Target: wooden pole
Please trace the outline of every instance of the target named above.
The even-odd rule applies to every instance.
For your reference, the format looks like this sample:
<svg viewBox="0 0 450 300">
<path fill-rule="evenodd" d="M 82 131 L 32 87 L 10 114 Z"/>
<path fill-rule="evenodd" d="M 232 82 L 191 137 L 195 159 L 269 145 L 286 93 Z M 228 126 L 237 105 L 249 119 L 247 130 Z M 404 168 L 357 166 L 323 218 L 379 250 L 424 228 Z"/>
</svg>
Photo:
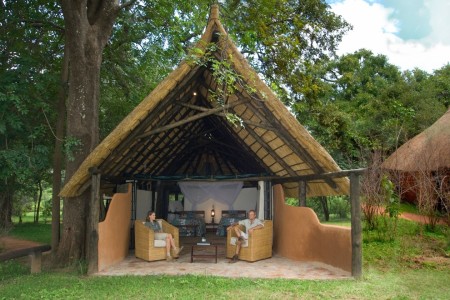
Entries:
<svg viewBox="0 0 450 300">
<path fill-rule="evenodd" d="M 100 199 L 100 182 L 101 176 L 96 168 L 90 169 L 91 175 L 91 193 L 89 205 L 88 219 L 87 230 L 87 252 L 88 270 L 88 274 L 92 274 L 98 272 L 98 225 L 99 221 Z"/>
<path fill-rule="evenodd" d="M 304 207 L 306 207 L 306 181 L 299 181 L 299 206 Z"/>
<path fill-rule="evenodd" d="M 362 238 L 361 215 L 360 194 L 360 190 L 359 175 L 355 173 L 350 173 L 350 191 L 351 213 L 351 232 L 352 254 L 352 276 L 358 279 L 362 276 Z"/>
</svg>

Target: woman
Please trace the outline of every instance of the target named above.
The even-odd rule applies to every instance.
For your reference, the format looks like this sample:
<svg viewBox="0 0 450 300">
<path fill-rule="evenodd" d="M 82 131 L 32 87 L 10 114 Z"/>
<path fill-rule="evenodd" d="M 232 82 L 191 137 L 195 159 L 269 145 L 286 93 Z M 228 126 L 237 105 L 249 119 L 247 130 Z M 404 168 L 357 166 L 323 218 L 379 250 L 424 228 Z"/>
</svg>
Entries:
<svg viewBox="0 0 450 300">
<path fill-rule="evenodd" d="M 166 242 L 166 249 L 167 253 L 166 260 L 170 262 L 173 258 L 171 256 L 170 251 L 172 247 L 174 254 L 175 258 L 178 258 L 179 254 L 183 248 L 184 247 L 178 248 L 176 246 L 173 237 L 170 233 L 163 233 L 160 224 L 155 220 L 156 216 L 154 211 L 149 211 L 146 220 L 145 225 L 151 229 L 155 232 L 155 240 L 165 240 Z"/>
</svg>

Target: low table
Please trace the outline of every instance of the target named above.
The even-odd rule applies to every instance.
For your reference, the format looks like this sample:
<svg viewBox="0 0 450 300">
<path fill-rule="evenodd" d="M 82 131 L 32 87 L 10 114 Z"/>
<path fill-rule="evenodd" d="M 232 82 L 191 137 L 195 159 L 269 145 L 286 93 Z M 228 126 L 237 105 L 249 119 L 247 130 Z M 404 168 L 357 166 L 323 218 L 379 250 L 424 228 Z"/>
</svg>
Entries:
<svg viewBox="0 0 450 300">
<path fill-rule="evenodd" d="M 218 253 L 217 249 L 217 245 L 212 244 L 210 245 L 192 245 L 191 252 L 191 263 L 193 263 L 194 258 L 213 258 L 215 259 L 215 263 L 217 263 L 217 253 Z M 203 250 L 200 253 L 199 250 Z"/>
</svg>

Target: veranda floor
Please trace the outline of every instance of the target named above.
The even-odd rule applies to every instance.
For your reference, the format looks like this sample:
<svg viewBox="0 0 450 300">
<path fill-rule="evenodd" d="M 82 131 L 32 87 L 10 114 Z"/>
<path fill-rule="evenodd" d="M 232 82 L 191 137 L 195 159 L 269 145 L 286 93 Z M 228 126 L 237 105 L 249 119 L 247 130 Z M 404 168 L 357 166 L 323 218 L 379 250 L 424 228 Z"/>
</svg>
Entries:
<svg viewBox="0 0 450 300">
<path fill-rule="evenodd" d="M 190 262 L 191 256 L 191 247 L 199 241 L 200 237 L 180 237 L 180 244 L 184 246 L 183 250 L 180 254 L 180 258 L 171 262 L 161 261 L 149 262 L 136 258 L 132 250 L 125 260 L 107 269 L 96 273 L 100 276 L 127 275 L 184 275 L 189 274 L 228 277 L 263 278 L 309 279 L 342 279 L 351 278 L 351 274 L 343 270 L 318 262 L 302 262 L 290 260 L 275 254 L 272 258 L 251 263 L 249 262 L 241 261 L 231 264 L 225 256 L 225 249 L 226 239 L 222 237 L 218 237 L 211 233 L 206 236 L 207 240 L 218 245 L 218 260 L 216 265 L 214 258 L 196 258 L 193 263 Z"/>
</svg>

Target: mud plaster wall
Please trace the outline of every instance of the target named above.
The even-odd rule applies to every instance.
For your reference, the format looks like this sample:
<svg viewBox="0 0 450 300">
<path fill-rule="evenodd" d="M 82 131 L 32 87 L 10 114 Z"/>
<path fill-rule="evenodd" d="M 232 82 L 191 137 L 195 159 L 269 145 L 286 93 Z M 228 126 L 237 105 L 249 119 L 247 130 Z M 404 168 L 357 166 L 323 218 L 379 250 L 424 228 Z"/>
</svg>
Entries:
<svg viewBox="0 0 450 300">
<path fill-rule="evenodd" d="M 109 266 L 122 261 L 128 254 L 130 235 L 130 229 L 131 197 L 131 185 L 128 185 L 128 193 L 117 193 L 113 195 L 105 220 L 99 223 L 98 230 L 99 234 L 98 247 L 98 269 L 99 271 L 103 270 Z"/>
<path fill-rule="evenodd" d="M 312 209 L 304 207 L 297 207 L 286 205 L 284 199 L 284 192 L 281 185 L 277 185 L 273 187 L 274 205 L 274 252 L 287 258 L 300 261 L 315 261 L 322 262 L 347 271 L 351 272 L 351 229 L 345 227 L 320 224 L 316 214 Z"/>
</svg>

